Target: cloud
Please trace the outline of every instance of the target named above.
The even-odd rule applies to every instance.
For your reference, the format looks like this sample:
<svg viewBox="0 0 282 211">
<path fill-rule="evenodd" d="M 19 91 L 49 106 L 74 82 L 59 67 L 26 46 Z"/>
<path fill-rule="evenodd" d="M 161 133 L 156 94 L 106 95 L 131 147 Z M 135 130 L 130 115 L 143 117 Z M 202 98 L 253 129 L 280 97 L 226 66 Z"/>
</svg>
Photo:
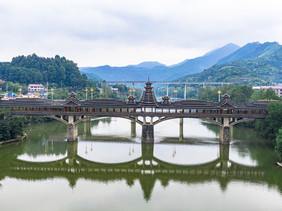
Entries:
<svg viewBox="0 0 282 211">
<path fill-rule="evenodd" d="M 231 42 L 241 45 L 255 41 L 276 41 L 281 42 L 282 36 L 281 26 L 282 20 L 281 10 L 282 2 L 278 0 L 263 1 L 259 0 L 173 0 L 63 0 L 12 0 L 1 0 L 0 5 L 0 56 L 0 60 L 7 61 L 20 54 L 26 54 L 36 53 L 41 56 L 52 56 L 59 54 L 75 61 L 79 66 L 114 65 L 124 65 L 136 63 L 147 60 L 156 60 L 168 64 L 176 63 L 188 58 L 198 56 L 208 51 Z"/>
</svg>

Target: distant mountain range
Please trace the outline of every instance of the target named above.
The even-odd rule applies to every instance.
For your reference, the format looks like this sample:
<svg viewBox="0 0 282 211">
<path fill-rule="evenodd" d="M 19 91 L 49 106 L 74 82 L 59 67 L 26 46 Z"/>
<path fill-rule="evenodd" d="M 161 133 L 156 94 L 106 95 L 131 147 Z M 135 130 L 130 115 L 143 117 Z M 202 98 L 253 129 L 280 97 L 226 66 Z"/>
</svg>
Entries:
<svg viewBox="0 0 282 211">
<path fill-rule="evenodd" d="M 200 57 L 192 59 L 187 59 L 180 63 L 175 65 L 169 66 L 156 62 L 143 62 L 137 65 L 131 65 L 123 67 L 113 67 L 106 65 L 107 66 L 91 67 L 81 67 L 80 70 L 81 72 L 86 74 L 91 80 L 124 81 L 132 80 L 133 81 L 147 80 L 149 76 L 151 81 L 171 81 L 179 78 L 184 76 L 202 72 L 203 70 L 213 66 L 220 60 L 238 50 L 240 47 L 234 44 L 230 43 L 218 49 L 216 49 Z"/>
<path fill-rule="evenodd" d="M 124 67 L 113 67 L 109 66 L 93 67 L 86 67 L 80 68 L 81 72 L 86 74 L 91 80 L 123 81 L 130 80 L 134 81 L 147 80 L 149 76 L 151 81 L 168 81 L 179 80 L 183 81 L 230 82 L 237 84 L 259 85 L 275 83 L 282 83 L 282 46 L 275 42 L 268 42 L 264 43 L 254 42 L 241 47 L 231 43 L 207 53 L 203 56 L 192 59 L 188 59 L 176 65 L 169 66 L 156 62 L 143 62 L 137 65 L 131 65 Z"/>
<path fill-rule="evenodd" d="M 238 50 L 223 58 L 218 61 L 217 64 L 223 64 L 232 62 L 244 59 L 245 60 L 247 59 L 258 58 L 271 55 L 278 51 L 281 47 L 277 42 L 266 42 L 262 44 L 258 42 L 252 42 L 254 43 L 249 43 L 239 49 Z"/>
<path fill-rule="evenodd" d="M 199 81 L 216 82 L 220 81 L 229 82 L 236 84 L 259 85 L 275 83 L 282 83 L 282 46 L 275 42 L 267 42 L 262 44 L 257 42 L 247 44 L 241 48 L 224 58 L 218 61 L 217 64 L 210 68 L 209 68 L 198 74 L 193 76 L 186 76 L 178 80 L 185 81 Z"/>
</svg>

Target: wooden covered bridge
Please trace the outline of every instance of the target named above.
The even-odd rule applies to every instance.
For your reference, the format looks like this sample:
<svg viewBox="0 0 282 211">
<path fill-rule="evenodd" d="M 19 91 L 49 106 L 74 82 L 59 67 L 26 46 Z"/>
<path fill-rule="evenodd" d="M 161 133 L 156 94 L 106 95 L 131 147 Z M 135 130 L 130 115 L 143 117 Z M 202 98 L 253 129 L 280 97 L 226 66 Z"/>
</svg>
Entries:
<svg viewBox="0 0 282 211">
<path fill-rule="evenodd" d="M 220 102 L 211 102 L 199 100 L 184 100 L 172 102 L 167 95 L 162 98 L 162 101 L 158 102 L 152 87 L 152 83 L 148 80 L 141 98 L 138 102 L 133 95 L 129 96 L 127 101 L 108 99 L 78 100 L 75 93 L 71 93 L 68 99 L 64 100 L 50 100 L 44 99 L 22 98 L 7 100 L 0 100 L 0 110 L 7 108 L 11 109 L 11 116 L 43 116 L 53 118 L 67 124 L 67 141 L 76 141 L 78 137 L 77 128 L 77 124 L 95 117 L 119 117 L 131 120 L 133 128 L 137 123 L 142 125 L 142 142 L 154 143 L 154 125 L 166 120 L 180 118 L 180 127 L 183 127 L 183 118 L 200 118 L 215 123 L 220 126 L 220 143 L 225 144 L 229 144 L 230 140 L 230 128 L 236 124 L 245 121 L 256 119 L 263 119 L 267 117 L 267 105 L 271 102 L 267 101 L 262 101 L 239 103 L 233 103 L 228 94 L 223 94 Z"/>
</svg>

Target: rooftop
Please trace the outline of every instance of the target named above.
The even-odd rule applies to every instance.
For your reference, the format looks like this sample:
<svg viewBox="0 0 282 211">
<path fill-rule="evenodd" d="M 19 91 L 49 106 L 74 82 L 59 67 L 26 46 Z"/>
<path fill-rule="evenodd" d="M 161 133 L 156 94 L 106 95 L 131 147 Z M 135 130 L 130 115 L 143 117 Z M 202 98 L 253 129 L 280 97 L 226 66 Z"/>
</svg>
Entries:
<svg viewBox="0 0 282 211">
<path fill-rule="evenodd" d="M 35 86 L 44 87 L 42 84 L 29 84 L 29 86 Z"/>
</svg>

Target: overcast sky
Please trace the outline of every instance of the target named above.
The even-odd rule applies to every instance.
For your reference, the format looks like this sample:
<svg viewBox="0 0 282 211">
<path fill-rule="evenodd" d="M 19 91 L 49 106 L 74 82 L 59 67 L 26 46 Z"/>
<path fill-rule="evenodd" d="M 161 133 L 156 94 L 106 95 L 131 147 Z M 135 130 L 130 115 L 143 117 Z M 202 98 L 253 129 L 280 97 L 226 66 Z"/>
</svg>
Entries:
<svg viewBox="0 0 282 211">
<path fill-rule="evenodd" d="M 60 55 L 72 60 L 80 66 L 95 66 L 106 65 L 121 66 L 131 64 L 137 64 L 143 61 L 158 61 L 168 65 L 177 63 L 189 58 L 193 58 L 231 42 L 241 46 L 249 42 L 258 42 L 275 41 L 282 43 L 282 0 L 277 0 L 0 0 L 0 61 L 11 61 L 12 57 L 35 53 L 40 56 L 49 57 Z"/>
</svg>

